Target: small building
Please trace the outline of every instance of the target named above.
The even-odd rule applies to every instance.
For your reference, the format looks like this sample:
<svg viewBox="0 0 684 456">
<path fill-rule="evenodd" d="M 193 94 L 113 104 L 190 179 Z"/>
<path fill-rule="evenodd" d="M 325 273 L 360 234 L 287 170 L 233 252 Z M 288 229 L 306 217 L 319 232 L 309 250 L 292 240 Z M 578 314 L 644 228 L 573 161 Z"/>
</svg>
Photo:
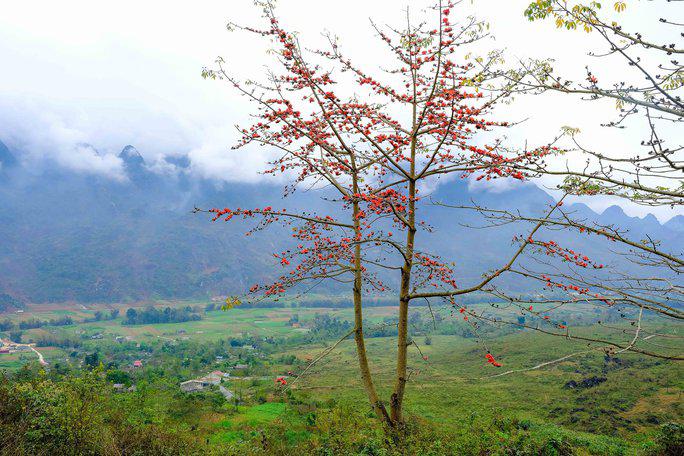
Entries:
<svg viewBox="0 0 684 456">
<path fill-rule="evenodd" d="M 125 387 L 125 385 L 120 383 L 117 383 L 113 384 L 113 389 L 116 391 L 123 391 Z"/>
<path fill-rule="evenodd" d="M 193 392 L 202 391 L 209 387 L 209 383 L 206 382 L 201 379 L 193 379 L 180 383 L 180 387 L 183 392 L 191 393 Z"/>
<path fill-rule="evenodd" d="M 104 337 L 102 333 L 98 333 L 91 336 L 92 341 L 93 340 L 97 340 L 105 338 Z"/>
<path fill-rule="evenodd" d="M 133 367 L 136 368 L 142 368 L 143 366 L 143 364 L 141 360 L 135 360 L 133 363 Z"/>
<path fill-rule="evenodd" d="M 249 365 L 245 364 L 237 364 L 233 366 L 233 369 L 238 370 L 244 370 L 249 368 Z"/>
<path fill-rule="evenodd" d="M 205 376 L 198 379 L 199 380 L 205 383 L 212 385 L 218 385 L 220 384 L 223 377 L 219 375 L 211 374 L 209 374 Z"/>
<path fill-rule="evenodd" d="M 0 353 L 10 353 L 10 349 L 7 347 L 0 347 Z"/>
</svg>

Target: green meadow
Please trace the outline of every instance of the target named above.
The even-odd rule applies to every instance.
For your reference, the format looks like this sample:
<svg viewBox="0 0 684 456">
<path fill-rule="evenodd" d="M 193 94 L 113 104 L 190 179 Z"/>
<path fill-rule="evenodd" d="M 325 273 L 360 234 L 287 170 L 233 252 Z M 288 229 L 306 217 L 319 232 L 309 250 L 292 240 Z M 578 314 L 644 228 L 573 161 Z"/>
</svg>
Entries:
<svg viewBox="0 0 684 456">
<path fill-rule="evenodd" d="M 241 448 L 264 437 L 265 433 L 288 451 L 306 445 L 332 446 L 342 453 L 351 443 L 383 438 L 373 421 L 358 375 L 353 341 L 347 338 L 319 359 L 340 337 L 309 334 L 313 320 L 324 313 L 343 322 L 353 318 L 351 308 L 239 308 L 202 312 L 202 320 L 179 323 L 122 325 L 123 318 L 61 326 L 47 326 L 23 331 L 24 343 L 43 336 L 68 337 L 82 341 L 80 348 L 36 347 L 51 365 L 82 366 L 83 355 L 98 351 L 105 370 L 119 365 L 107 356 L 114 349 L 125 361 L 119 369 L 129 370 L 130 359 L 144 355 L 146 369 L 129 372 L 130 382 L 142 387 L 139 403 L 176 426 L 213 445 Z M 624 353 L 606 353 L 597 346 L 561 337 L 551 337 L 528 330 L 487 331 L 483 326 L 479 336 L 459 331 L 466 327 L 459 314 L 452 315 L 448 309 L 433 309 L 444 321 L 456 325 L 454 334 L 440 334 L 440 326 L 431 331 L 432 313 L 426 308 L 415 309 L 424 325 L 415 333 L 410 351 L 406 409 L 411 421 L 456 445 L 477 449 L 526 448 L 533 454 L 541 448 L 553 448 L 544 454 L 565 454 L 563 448 L 573 448 L 568 454 L 647 454 L 654 445 L 660 428 L 670 423 L 681 423 L 684 416 L 684 367 L 679 363 Z M 230 363 L 250 362 L 250 369 L 224 382 L 224 386 L 234 392 L 239 400 L 224 400 L 218 393 L 190 395 L 179 392 L 179 382 Z M 367 338 L 367 346 L 374 378 L 384 399 L 390 396 L 397 343 L 393 336 Z M 187 364 L 186 346 L 197 356 L 207 347 L 240 338 L 276 341 L 249 353 L 237 346 L 220 365 L 211 357 L 199 364 Z M 16 321 L 33 318 L 46 319 L 67 315 L 75 319 L 93 318 L 95 311 L 107 308 L 92 305 L 87 309 L 47 308 L 6 316 Z M 572 334 L 621 339 L 628 328 L 617 323 L 609 327 L 596 325 L 572 327 Z M 0 370 L 17 373 L 23 365 L 36 365 L 36 355 L 30 351 L 19 354 L 0 354 Z M 366 308 L 366 328 L 385 327 L 397 309 L 388 306 Z M 351 440 L 338 443 L 334 438 L 336 428 L 346 428 Z M 207 303 L 161 302 L 156 306 L 198 306 L 203 308 Z M 485 361 L 487 349 L 503 364 L 498 369 Z M 677 351 L 678 339 L 652 341 Z M 274 379 L 284 374 L 289 382 L 285 388 L 274 386 Z M 664 326 L 657 330 L 672 333 L 676 328 Z M 115 342 L 117 336 L 129 337 L 125 343 Z M 563 358 L 542 367 L 534 366 Z"/>
</svg>

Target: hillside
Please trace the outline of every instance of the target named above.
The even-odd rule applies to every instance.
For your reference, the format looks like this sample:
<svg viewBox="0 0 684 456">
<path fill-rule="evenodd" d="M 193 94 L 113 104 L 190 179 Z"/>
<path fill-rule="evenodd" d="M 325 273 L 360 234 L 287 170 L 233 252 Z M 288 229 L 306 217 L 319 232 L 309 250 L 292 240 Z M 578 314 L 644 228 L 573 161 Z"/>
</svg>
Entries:
<svg viewBox="0 0 684 456">
<path fill-rule="evenodd" d="M 33 342 L 49 364 L 46 374 L 33 352 L 0 353 L 0 411 L 0 454 L 41 454 L 38 448 L 50 448 L 45 454 L 69 454 L 77 444 L 81 454 L 111 454 L 101 448 L 107 444 L 125 454 L 279 455 L 382 454 L 486 455 L 495 454 L 538 455 L 661 455 L 681 444 L 684 404 L 679 399 L 684 371 L 679 363 L 626 354 L 607 355 L 601 350 L 572 356 L 586 344 L 510 328 L 485 327 L 486 343 L 506 366 L 498 370 L 483 361 L 484 348 L 464 321 L 435 306 L 436 326 L 426 306 L 411 309 L 411 330 L 421 350 L 412 349 L 409 358 L 412 375 L 407 403 L 408 425 L 415 432 L 404 451 L 385 450 L 382 428 L 368 413 L 356 368 L 353 341 L 346 340 L 309 370 L 306 366 L 332 345 L 352 325 L 353 309 L 291 307 L 218 310 L 203 303 L 176 303 L 177 308 L 193 305 L 203 319 L 176 323 L 127 324 L 125 313 L 97 321 L 97 313 L 109 314 L 110 306 L 36 305 L 28 313 L 40 320 L 69 315 L 74 324 L 28 329 L 21 334 L 23 343 Z M 366 309 L 369 357 L 384 395 L 388 395 L 396 350 L 395 337 L 385 324 L 396 317 L 396 307 L 371 307 Z M 562 312 L 577 334 L 617 337 L 609 327 L 587 324 L 591 313 L 574 308 Z M 217 371 L 227 373 L 219 385 L 236 395 L 225 399 L 217 385 L 184 393 L 182 383 Z M 540 370 L 528 368 L 549 360 L 551 354 L 569 358 Z M 287 388 L 281 388 L 274 379 L 287 376 Z M 25 313 L 8 315 L 15 322 L 29 317 Z M 676 348 L 678 341 L 662 339 L 658 342 Z M 677 329 L 671 323 L 658 329 L 666 333 Z M 613 318 L 611 323 L 625 329 L 630 325 Z M 483 304 L 478 307 L 485 312 L 496 311 Z M 508 369 L 521 369 L 501 376 Z"/>
<path fill-rule="evenodd" d="M 66 171 L 56 166 L 40 172 L 23 168 L 17 154 L 0 143 L 0 261 L 0 292 L 20 302 L 116 302 L 146 299 L 205 297 L 242 292 L 256 282 L 273 278 L 280 270 L 270 253 L 282 250 L 288 232 L 277 226 L 246 237 L 247 226 L 239 223 L 211 223 L 207 214 L 192 214 L 193 207 L 285 207 L 327 213 L 332 205 L 324 200 L 325 191 L 300 191 L 295 199 L 283 201 L 281 187 L 277 185 L 215 182 L 190 177 L 189 160 L 181 158 L 173 162 L 176 174 L 162 175 L 152 172 L 134 146 L 125 146 L 120 155 L 128 179 L 118 180 Z M 483 226 L 483 221 L 476 212 L 433 206 L 428 201 L 470 205 L 473 201 L 489 207 L 504 207 L 528 214 L 537 214 L 553 202 L 545 192 L 531 184 L 523 184 L 504 192 L 473 191 L 462 181 L 442 183 L 430 196 L 421 210 L 428 211 L 434 230 L 422 238 L 424 250 L 438 251 L 446 259 L 455 260 L 460 282 L 467 283 L 478 279 L 484 271 L 500 264 L 501 258 L 512 249 L 511 239 L 528 228 L 518 226 L 505 226 L 494 229 L 476 229 L 464 225 Z M 585 218 L 626 228 L 634 238 L 641 239 L 646 233 L 671 245 L 680 246 L 679 237 L 684 230 L 683 217 L 676 217 L 663 226 L 652 215 L 642 219 L 628 217 L 617 205 L 598 215 L 582 204 L 567 209 Z M 572 233 L 553 233 L 557 241 L 566 241 L 587 254 L 601 254 L 607 248 L 595 237 L 576 240 Z M 503 277 L 503 285 L 515 290 L 520 285 Z"/>
</svg>

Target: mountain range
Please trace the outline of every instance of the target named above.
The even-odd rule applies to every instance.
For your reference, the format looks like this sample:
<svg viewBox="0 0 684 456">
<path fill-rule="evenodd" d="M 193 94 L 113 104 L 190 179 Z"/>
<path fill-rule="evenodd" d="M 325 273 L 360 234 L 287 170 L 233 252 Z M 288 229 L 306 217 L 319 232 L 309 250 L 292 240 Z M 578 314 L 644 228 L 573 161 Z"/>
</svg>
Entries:
<svg viewBox="0 0 684 456">
<path fill-rule="evenodd" d="M 193 207 L 284 207 L 326 213 L 334 209 L 323 197 L 323 190 L 303 191 L 283 202 L 282 189 L 279 185 L 218 182 L 194 177 L 188 157 L 167 158 L 179 172 L 172 175 L 154 173 L 134 146 L 125 146 L 119 155 L 126 175 L 124 180 L 73 172 L 56 166 L 40 172 L 33 172 L 22 164 L 18 154 L 0 141 L 0 292 L 7 302 L 124 302 L 165 298 L 205 298 L 217 295 L 239 294 L 256 282 L 271 280 L 282 271 L 271 253 L 282 251 L 289 241 L 286 230 L 275 227 L 246 236 L 247 227 L 240 223 L 211 222 L 207 213 L 192 214 Z M 467 284 L 477 280 L 483 272 L 498 265 L 514 247 L 511 237 L 526 232 L 519 226 L 511 225 L 495 228 L 481 228 L 485 221 L 476 212 L 428 205 L 421 209 L 435 230 L 420 236 L 420 249 L 439 253 L 446 260 L 455 261 L 458 282 Z M 465 181 L 441 183 L 432 193 L 430 200 L 456 205 L 477 203 L 488 207 L 513 209 L 525 214 L 538 214 L 554 202 L 549 195 L 534 185 L 522 183 L 506 191 L 473 190 Z M 631 238 L 642 239 L 646 234 L 676 248 L 681 255 L 684 217 L 678 216 L 661 225 L 652 214 L 642 218 L 627 216 L 620 207 L 614 205 L 599 215 L 581 203 L 565 208 L 579 217 L 628 229 Z M 589 255 L 607 255 L 610 251 L 598 237 L 579 237 L 574 233 L 553 232 L 547 234 Z M 502 278 L 503 286 L 524 291 L 516 278 Z M 336 286 L 323 284 L 321 290 L 334 290 Z"/>
</svg>

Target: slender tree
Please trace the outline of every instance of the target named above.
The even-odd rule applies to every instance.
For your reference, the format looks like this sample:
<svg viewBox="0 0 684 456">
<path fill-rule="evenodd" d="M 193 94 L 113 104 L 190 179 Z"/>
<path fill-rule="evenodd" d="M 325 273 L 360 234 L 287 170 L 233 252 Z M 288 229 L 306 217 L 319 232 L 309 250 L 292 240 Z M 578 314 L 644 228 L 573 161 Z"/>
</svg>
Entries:
<svg viewBox="0 0 684 456">
<path fill-rule="evenodd" d="M 409 13 L 402 28 L 372 26 L 389 53 L 383 70 L 366 71 L 347 57 L 334 37 L 328 34 L 328 50 L 304 50 L 296 36 L 281 25 L 270 3 L 262 4 L 266 27 L 256 28 L 233 24 L 229 27 L 273 39 L 278 70 L 271 70 L 263 82 L 242 82 L 229 73 L 226 62 L 219 58 L 214 69 L 204 69 L 204 77 L 226 81 L 257 106 L 255 124 L 238 130 L 242 138 L 236 148 L 257 144 L 282 152 L 266 173 L 285 175 L 291 182 L 285 194 L 290 195 L 301 185 L 313 186 L 335 208 L 326 214 L 272 208 L 212 208 L 214 220 L 254 219 L 256 231 L 277 222 L 292 229 L 293 247 L 273 254 L 286 270 L 274 283 L 253 285 L 251 299 L 276 298 L 292 287 L 328 280 L 349 284 L 353 298 L 355 321 L 353 332 L 362 383 L 376 415 L 391 428 L 400 428 L 404 421 L 403 406 L 408 375 L 408 348 L 414 343 L 409 334 L 408 313 L 412 301 L 442 300 L 459 310 L 459 315 L 477 331 L 479 322 L 512 323 L 504 319 L 469 308 L 455 299 L 469 293 L 488 293 L 513 303 L 521 311 L 540 318 L 545 326 L 517 325 L 572 339 L 611 344 L 622 350 L 651 354 L 634 346 L 571 334 L 566 325 L 535 309 L 537 304 L 569 301 L 558 297 L 557 290 L 578 294 L 581 300 L 615 305 L 615 297 L 592 291 L 593 284 L 578 285 L 563 279 L 571 276 L 566 266 L 603 270 L 603 265 L 540 235 L 563 216 L 562 203 L 551 205 L 544 214 L 522 219 L 517 213 L 514 221 L 531 223 L 531 227 L 514 240 L 519 244 L 499 268 L 482 272 L 482 279 L 473 284 L 458 284 L 451 263 L 419 247 L 420 232 L 431 228 L 422 208 L 434 203 L 420 192 L 444 177 L 526 180 L 543 174 L 547 158 L 560 151 L 552 144 L 524 150 L 509 148 L 494 132 L 515 126 L 494 118 L 493 108 L 521 88 L 520 77 L 496 70 L 502 62 L 498 51 L 482 57 L 470 57 L 466 47 L 488 36 L 486 25 L 470 17 L 459 24 L 452 22 L 454 3 L 436 4 L 427 20 L 415 23 Z M 363 301 L 368 292 L 385 293 L 395 289 L 398 303 L 397 350 L 394 383 L 389 401 L 382 401 L 374 381 L 364 342 Z M 538 280 L 556 293 L 550 298 L 530 303 L 503 290 L 497 283 L 502 274 L 516 274 L 533 283 Z M 537 251 L 563 260 L 566 269 L 553 268 L 554 274 L 533 272 L 519 262 Z M 513 212 L 487 212 L 487 208 L 475 207 L 486 216 L 504 218 Z M 484 356 L 489 364 L 498 368 L 501 364 L 488 350 Z M 483 89 L 502 80 L 507 81 L 494 92 Z M 229 305 L 239 302 L 237 298 L 229 298 Z"/>
<path fill-rule="evenodd" d="M 270 3 L 262 6 L 269 27 L 261 29 L 230 24 L 234 28 L 274 38 L 281 73 L 271 72 L 265 82 L 245 85 L 227 72 L 222 58 L 217 61 L 217 68 L 204 70 L 205 77 L 227 81 L 259 107 L 259 122 L 240 130 L 242 137 L 239 147 L 257 143 L 283 152 L 266 173 L 284 173 L 293 179 L 293 187 L 304 182 L 327 186 L 326 196 L 338 204 L 334 214 L 294 213 L 269 207 L 244 209 L 213 209 L 215 220 L 259 217 L 258 229 L 275 222 L 304 224 L 292 229 L 298 245 L 275 255 L 290 270 L 271 285 L 256 285 L 249 291 L 272 297 L 303 281 L 329 279 L 351 282 L 355 314 L 355 339 L 362 381 L 373 408 L 379 417 L 395 428 L 403 422 L 402 408 L 407 377 L 408 329 L 408 311 L 414 289 L 429 286 L 457 289 L 452 269 L 439 258 L 416 248 L 416 234 L 427 222 L 419 217 L 420 189 L 423 184 L 449 174 L 484 179 L 507 177 L 524 180 L 525 174 L 512 168 L 513 163 L 529 165 L 549 152 L 548 147 L 519 154 L 504 150 L 495 138 L 484 144 L 475 140 L 477 133 L 508 126 L 506 122 L 487 120 L 486 116 L 505 94 L 485 98 L 478 88 L 486 74 L 469 61 L 457 62 L 454 56 L 461 48 L 488 35 L 484 24 L 470 17 L 461 25 L 451 24 L 452 3 L 434 6 L 434 22 L 411 23 L 410 15 L 403 29 L 373 27 L 395 61 L 383 80 L 357 66 L 344 55 L 335 39 L 329 35 L 329 50 L 304 52 L 295 35 L 282 28 Z M 395 385 L 387 409 L 375 389 L 364 344 L 362 303 L 364 289 L 382 292 L 389 288 L 377 276 L 381 269 L 398 271 L 398 335 Z M 491 54 L 489 65 L 494 65 L 498 56 Z"/>
</svg>

